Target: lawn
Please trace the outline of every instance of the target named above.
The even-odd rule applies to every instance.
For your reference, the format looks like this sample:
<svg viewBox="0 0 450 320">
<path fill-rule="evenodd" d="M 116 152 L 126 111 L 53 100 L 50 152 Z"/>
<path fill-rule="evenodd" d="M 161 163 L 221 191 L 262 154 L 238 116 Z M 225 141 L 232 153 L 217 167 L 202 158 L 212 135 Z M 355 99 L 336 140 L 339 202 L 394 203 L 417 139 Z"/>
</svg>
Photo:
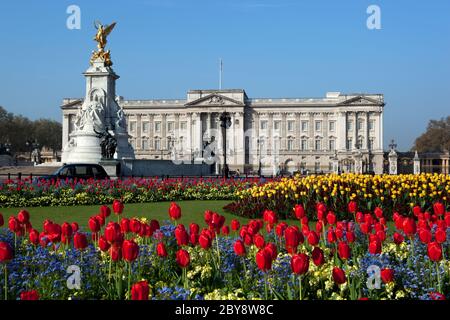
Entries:
<svg viewBox="0 0 450 320">
<path fill-rule="evenodd" d="M 22 209 L 26 209 L 30 213 L 32 225 L 38 229 L 42 229 L 42 224 L 45 219 L 49 219 L 57 223 L 70 222 L 78 222 L 83 230 L 88 230 L 87 225 L 88 218 L 99 212 L 99 206 L 80 206 L 58 207 L 38 207 L 16 208 L 0 208 L 0 213 L 3 214 L 5 221 L 5 227 L 7 227 L 7 220 L 11 215 L 15 215 Z M 227 225 L 233 219 L 237 219 L 242 223 L 248 221 L 248 219 L 235 216 L 224 212 L 223 207 L 231 201 L 225 200 L 210 200 L 200 201 L 196 200 L 194 201 L 181 201 L 177 202 L 180 206 L 182 210 L 182 217 L 178 223 L 190 224 L 188 223 L 195 222 L 202 226 L 206 225 L 203 218 L 205 210 L 211 210 L 225 216 Z M 122 216 L 127 218 L 136 217 L 145 217 L 149 219 L 156 219 L 161 222 L 169 219 L 168 210 L 170 202 L 156 202 L 149 203 L 125 204 L 125 209 Z"/>
</svg>

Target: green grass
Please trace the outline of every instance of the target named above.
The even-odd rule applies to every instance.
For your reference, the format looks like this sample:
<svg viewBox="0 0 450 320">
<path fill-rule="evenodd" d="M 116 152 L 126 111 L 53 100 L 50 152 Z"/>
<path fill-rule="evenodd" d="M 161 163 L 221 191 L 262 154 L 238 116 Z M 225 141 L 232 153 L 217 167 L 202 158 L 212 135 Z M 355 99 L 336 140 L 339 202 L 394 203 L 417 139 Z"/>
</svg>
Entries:
<svg viewBox="0 0 450 320">
<path fill-rule="evenodd" d="M 7 227 L 7 220 L 12 215 L 16 215 L 22 209 L 26 209 L 30 214 L 32 226 L 41 231 L 44 219 L 49 219 L 57 223 L 70 222 L 77 222 L 83 230 L 88 230 L 88 219 L 99 212 L 99 205 L 94 206 L 47 207 L 6 208 L 0 208 L 0 212 L 4 215 L 5 227 Z M 231 201 L 225 200 L 217 201 L 213 200 L 197 201 L 177 201 L 182 210 L 182 216 L 178 223 L 188 224 L 192 222 L 198 223 L 201 226 L 206 226 L 203 218 L 205 210 L 211 210 L 225 216 L 227 226 L 232 219 L 236 219 L 245 224 L 249 219 L 239 217 L 225 212 L 222 208 Z M 153 203 L 125 204 L 125 208 L 122 216 L 127 218 L 138 217 L 145 217 L 149 219 L 156 219 L 161 223 L 165 220 L 169 220 L 168 209 L 171 202 L 157 202 Z M 113 212 L 108 219 L 114 221 L 116 218 Z"/>
</svg>

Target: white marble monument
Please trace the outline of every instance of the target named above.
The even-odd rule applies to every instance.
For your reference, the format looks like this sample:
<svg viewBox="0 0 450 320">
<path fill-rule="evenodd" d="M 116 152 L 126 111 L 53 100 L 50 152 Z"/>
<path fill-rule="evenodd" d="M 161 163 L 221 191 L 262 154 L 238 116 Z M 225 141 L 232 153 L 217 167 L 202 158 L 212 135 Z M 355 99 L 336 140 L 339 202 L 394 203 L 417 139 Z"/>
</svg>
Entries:
<svg viewBox="0 0 450 320">
<path fill-rule="evenodd" d="M 94 51 L 90 63 L 91 65 L 84 74 L 86 81 L 86 94 L 83 103 L 79 108 L 75 119 L 73 132 L 70 134 L 68 143 L 63 148 L 62 163 L 99 163 L 103 160 L 108 159 L 134 159 L 134 151 L 128 141 L 129 137 L 127 130 L 125 116 L 122 107 L 116 102 L 115 82 L 119 77 L 115 73 L 111 67 L 110 52 L 104 50 L 106 43 L 106 37 L 112 30 L 115 24 L 108 26 L 103 26 L 99 24 L 97 26 L 98 31 L 95 39 L 98 43 L 98 51 Z M 105 147 L 101 146 L 103 136 L 108 134 L 114 141 L 114 147 L 110 147 L 111 155 L 107 156 L 105 151 Z"/>
</svg>

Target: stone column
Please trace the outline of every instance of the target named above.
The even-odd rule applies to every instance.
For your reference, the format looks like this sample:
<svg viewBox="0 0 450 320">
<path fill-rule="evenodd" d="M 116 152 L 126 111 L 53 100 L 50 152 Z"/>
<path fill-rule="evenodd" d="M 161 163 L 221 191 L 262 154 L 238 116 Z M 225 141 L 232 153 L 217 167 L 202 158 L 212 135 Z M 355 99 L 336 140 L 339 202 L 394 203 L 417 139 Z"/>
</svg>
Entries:
<svg viewBox="0 0 450 320">
<path fill-rule="evenodd" d="M 353 135 L 353 139 L 351 148 L 353 151 L 354 147 L 358 141 L 358 112 L 354 112 L 353 115 L 353 126 L 354 124 L 353 130 L 354 128 Z M 361 149 L 361 146 L 360 147 Z"/>
<path fill-rule="evenodd" d="M 392 149 L 388 156 L 389 160 L 389 174 L 394 175 L 398 174 L 397 173 L 397 153 Z"/>
<path fill-rule="evenodd" d="M 342 151 L 346 150 L 347 130 L 347 121 L 346 112 L 338 112 L 337 117 L 337 129 L 336 127 L 337 134 L 336 149 Z"/>
<path fill-rule="evenodd" d="M 202 138 L 202 132 L 201 113 L 199 112 L 193 114 L 193 118 L 195 118 L 195 124 L 194 128 L 192 128 L 194 139 L 193 147 L 196 154 L 196 158 L 201 158 L 203 153 Z"/>
<path fill-rule="evenodd" d="M 383 138 L 383 115 L 382 110 L 379 115 L 379 136 L 377 138 L 379 142 L 379 149 L 382 150 L 384 149 L 383 144 L 384 143 Z"/>
<path fill-rule="evenodd" d="M 314 132 L 315 128 L 314 117 L 314 113 L 310 112 L 309 115 L 309 150 L 312 151 L 314 150 L 315 146 L 315 136 Z"/>
<path fill-rule="evenodd" d="M 414 166 L 414 174 L 420 174 L 420 159 L 418 155 L 418 153 L 416 150 L 415 155 L 413 160 Z"/>
<path fill-rule="evenodd" d="M 329 148 L 328 130 L 329 125 L 328 120 L 328 113 L 324 112 L 323 114 L 322 112 L 322 133 L 323 137 L 322 146 L 322 150 L 328 150 Z"/>
<path fill-rule="evenodd" d="M 365 143 L 365 149 L 369 149 L 370 131 L 369 125 L 370 119 L 370 114 L 371 113 L 367 112 L 364 114 L 366 115 L 365 120 L 366 118 L 365 125 L 366 132 Z"/>
<path fill-rule="evenodd" d="M 136 149 L 139 150 L 143 150 L 142 145 L 142 124 L 141 120 L 142 114 L 136 114 Z"/>
<path fill-rule="evenodd" d="M 167 148 L 167 132 L 166 128 L 167 124 L 167 115 L 168 114 L 164 113 L 162 115 L 162 120 L 161 127 L 162 125 L 161 136 L 162 136 L 161 141 L 161 145 L 162 155 L 161 159 L 164 160 L 164 153 L 166 152 Z"/>
<path fill-rule="evenodd" d="M 296 138 L 295 142 L 295 146 L 296 150 L 300 150 L 301 144 L 301 122 L 300 113 L 295 113 L 296 123 L 295 138 Z"/>
</svg>

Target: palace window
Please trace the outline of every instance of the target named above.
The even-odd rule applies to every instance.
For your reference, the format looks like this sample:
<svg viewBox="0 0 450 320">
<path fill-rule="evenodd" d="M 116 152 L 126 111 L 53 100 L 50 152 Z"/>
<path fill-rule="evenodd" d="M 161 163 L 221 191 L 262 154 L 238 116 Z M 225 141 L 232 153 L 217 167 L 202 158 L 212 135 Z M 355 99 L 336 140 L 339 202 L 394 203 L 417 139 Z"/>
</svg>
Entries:
<svg viewBox="0 0 450 320">
<path fill-rule="evenodd" d="M 142 132 L 144 133 L 148 133 L 149 131 L 149 122 L 143 122 L 142 125 Z"/>
<path fill-rule="evenodd" d="M 361 150 L 363 147 L 363 137 L 358 137 L 358 146 Z"/>
<path fill-rule="evenodd" d="M 289 138 L 288 142 L 287 140 L 287 149 L 288 151 L 292 151 L 294 148 L 294 140 L 292 138 Z"/>
<path fill-rule="evenodd" d="M 320 139 L 316 139 L 315 142 L 315 150 L 317 150 L 317 151 L 322 149 L 321 139 L 320 141 Z"/>
<path fill-rule="evenodd" d="M 294 131 L 295 125 L 295 121 L 291 121 L 291 120 L 287 122 L 288 126 L 288 131 Z"/>
<path fill-rule="evenodd" d="M 136 122 L 134 121 L 130 121 L 129 124 L 129 131 L 131 132 L 135 132 L 136 130 Z"/>
<path fill-rule="evenodd" d="M 364 130 L 364 121 L 362 119 L 358 119 L 357 124 L 357 129 L 360 130 Z"/>
<path fill-rule="evenodd" d="M 274 130 L 280 130 L 281 122 L 282 121 L 277 120 L 275 121 L 274 122 Z"/>
<path fill-rule="evenodd" d="M 302 139 L 301 142 L 301 149 L 302 151 L 306 151 L 308 148 L 308 143 L 306 139 Z"/>
<path fill-rule="evenodd" d="M 156 132 L 160 132 L 161 130 L 161 123 L 160 121 L 156 121 L 155 124 L 155 130 Z"/>
<path fill-rule="evenodd" d="M 161 142 L 160 138 L 156 138 L 155 141 L 155 150 L 161 150 Z"/>
<path fill-rule="evenodd" d="M 349 131 L 353 130 L 353 122 L 352 120 L 348 120 L 347 123 L 347 128 Z"/>
<path fill-rule="evenodd" d="M 348 138 L 346 142 L 346 149 L 348 150 L 352 150 L 353 148 L 353 144 L 352 146 L 353 141 L 352 138 Z"/>
<path fill-rule="evenodd" d="M 174 122 L 170 121 L 167 125 L 168 125 L 167 128 L 168 126 L 168 131 L 170 132 L 174 130 Z"/>
<path fill-rule="evenodd" d="M 260 126 L 261 130 L 266 130 L 267 128 L 268 121 L 267 120 L 263 120 L 260 122 Z"/>
<path fill-rule="evenodd" d="M 308 121 L 303 121 L 302 120 L 301 125 L 302 132 L 304 132 L 308 131 Z"/>
<path fill-rule="evenodd" d="M 315 172 L 320 172 L 321 168 L 320 162 L 315 162 L 315 164 L 314 168 Z"/>
<path fill-rule="evenodd" d="M 329 149 L 330 151 L 334 151 L 336 148 L 336 141 L 334 139 L 330 139 L 332 140 L 329 140 Z"/>
<path fill-rule="evenodd" d="M 322 129 L 322 121 L 315 121 L 315 130 L 316 132 L 320 132 Z"/>
<path fill-rule="evenodd" d="M 369 129 L 370 131 L 374 131 L 375 129 L 375 120 L 370 120 L 369 123 Z"/>
<path fill-rule="evenodd" d="M 187 130 L 187 122 L 183 121 L 184 122 L 180 122 L 180 129 L 184 131 Z"/>
<path fill-rule="evenodd" d="M 334 121 L 330 121 L 329 124 L 329 131 L 331 132 L 335 132 L 335 128 L 336 122 Z"/>
<path fill-rule="evenodd" d="M 374 139 L 373 137 L 369 139 L 369 150 L 373 150 L 375 146 L 375 137 Z"/>
<path fill-rule="evenodd" d="M 143 139 L 142 142 L 142 150 L 148 150 L 149 144 L 148 146 L 148 141 L 147 139 Z"/>
</svg>

